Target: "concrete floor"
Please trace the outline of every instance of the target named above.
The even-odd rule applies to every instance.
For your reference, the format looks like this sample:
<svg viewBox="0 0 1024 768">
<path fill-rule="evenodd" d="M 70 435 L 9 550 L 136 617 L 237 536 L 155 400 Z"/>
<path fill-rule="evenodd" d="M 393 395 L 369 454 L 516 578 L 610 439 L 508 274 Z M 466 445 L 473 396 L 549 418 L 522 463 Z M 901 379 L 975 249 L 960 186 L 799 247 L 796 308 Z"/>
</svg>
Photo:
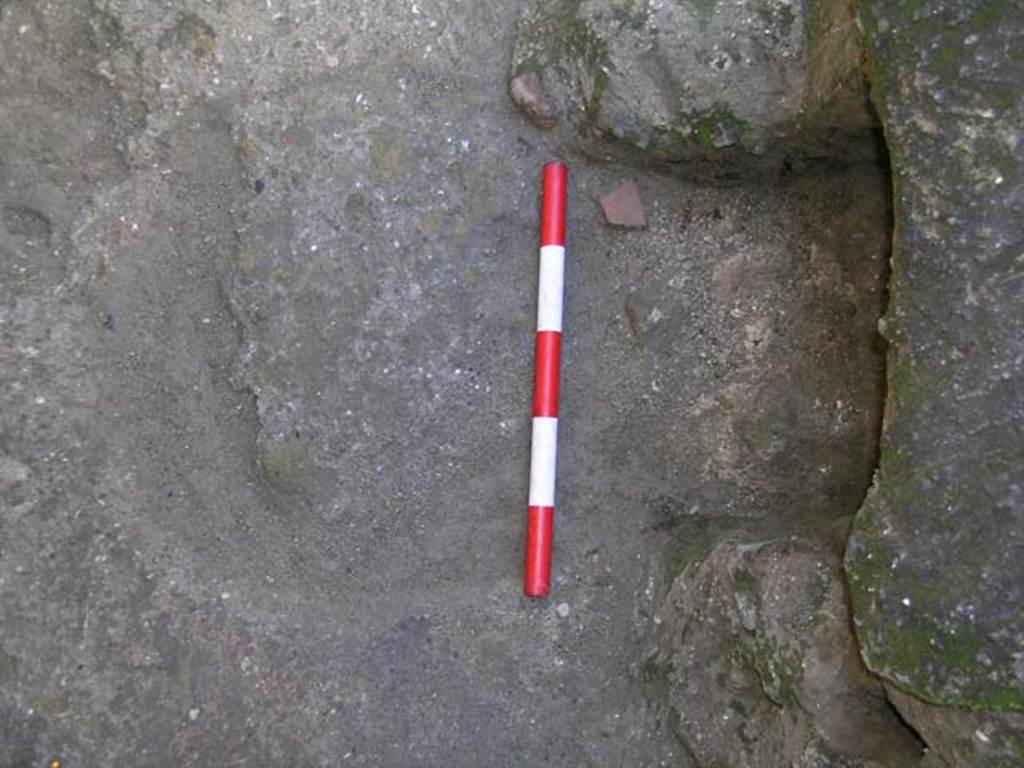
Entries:
<svg viewBox="0 0 1024 768">
<path fill-rule="evenodd" d="M 529 603 L 521 595 L 532 367 L 539 172 L 554 150 L 513 110 L 503 86 L 518 3 L 430 0 L 414 3 L 56 1 L 0 4 L 0 766 L 67 765 L 659 766 L 689 764 L 638 676 L 682 518 L 843 517 L 856 509 L 873 468 L 881 368 L 870 340 L 881 303 L 887 220 L 884 179 L 876 170 L 712 187 L 682 174 L 657 176 L 573 156 L 557 542 L 553 598 Z M 649 229 L 630 233 L 605 227 L 594 200 L 626 178 L 636 178 L 647 205 Z"/>
</svg>

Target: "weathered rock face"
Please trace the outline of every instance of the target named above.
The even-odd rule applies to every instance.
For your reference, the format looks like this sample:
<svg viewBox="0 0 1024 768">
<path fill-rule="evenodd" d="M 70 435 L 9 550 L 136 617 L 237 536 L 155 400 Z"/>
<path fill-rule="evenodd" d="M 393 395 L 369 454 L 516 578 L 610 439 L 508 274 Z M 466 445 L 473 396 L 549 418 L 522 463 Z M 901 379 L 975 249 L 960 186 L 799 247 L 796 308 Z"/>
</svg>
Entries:
<svg viewBox="0 0 1024 768">
<path fill-rule="evenodd" d="M 871 124 L 860 67 L 860 43 L 852 3 L 817 0 L 746 0 L 730 3 L 707 0 L 655 3 L 648 0 L 543 0 L 521 17 L 511 77 L 537 72 L 561 115 L 564 137 L 593 148 L 592 138 L 612 138 L 654 157 L 680 161 L 700 157 L 738 157 L 745 162 L 774 148 L 791 155 L 849 153 L 853 148 L 848 135 L 865 131 Z"/>
<path fill-rule="evenodd" d="M 699 766 L 729 766 L 733 768 L 776 768 L 780 766 L 905 766 L 917 761 L 921 748 L 885 702 L 881 684 L 864 669 L 848 624 L 848 611 L 839 556 L 834 544 L 814 536 L 746 543 L 726 539 L 704 559 L 695 560 L 675 579 L 666 602 L 656 648 L 647 661 L 646 674 L 661 686 L 677 734 Z"/>
<path fill-rule="evenodd" d="M 928 760 L 922 763 L 922 768 L 954 766 L 968 768 L 976 766 L 994 766 L 998 768 L 1015 768 L 1021 764 L 1021 735 L 1024 731 L 1024 715 L 1016 713 L 971 710 L 932 706 L 904 692 L 892 685 L 885 685 L 890 700 L 908 723 L 912 723 L 920 737 L 929 745 Z"/>
<path fill-rule="evenodd" d="M 1024 449 L 1024 281 L 1024 172 L 1024 111 L 1018 90 L 1024 77 L 1024 5 L 966 0 L 872 2 L 864 4 L 871 76 L 893 160 L 896 223 L 890 309 L 883 326 L 890 341 L 889 392 L 880 468 L 875 488 L 856 521 L 847 556 L 857 630 L 868 666 L 907 694 L 894 700 L 935 750 L 955 765 L 1020 765 L 1024 760 L 1024 730 L 1020 715 L 1001 714 L 1024 711 L 1024 481 L 1020 475 Z M 964 710 L 980 711 L 993 726 L 964 732 Z"/>
</svg>

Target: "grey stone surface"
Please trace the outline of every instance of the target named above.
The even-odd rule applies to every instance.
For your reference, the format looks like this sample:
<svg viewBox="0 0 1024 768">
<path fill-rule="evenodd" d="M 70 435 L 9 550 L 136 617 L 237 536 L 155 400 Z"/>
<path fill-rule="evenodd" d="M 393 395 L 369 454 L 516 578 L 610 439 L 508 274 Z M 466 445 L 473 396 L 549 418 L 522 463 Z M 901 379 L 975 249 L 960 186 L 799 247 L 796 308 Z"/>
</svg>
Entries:
<svg viewBox="0 0 1024 768">
<path fill-rule="evenodd" d="M 906 722 L 912 724 L 921 737 L 929 746 L 927 758 L 921 768 L 969 768 L 975 766 L 1011 767 L 1020 764 L 1021 748 L 1021 736 L 1024 731 L 1024 714 L 1017 712 L 1004 712 L 944 707 L 928 704 L 892 685 L 887 683 L 887 695 Z"/>
<path fill-rule="evenodd" d="M 1024 398 L 1019 385 L 1024 354 L 1024 303 L 1020 289 L 1024 182 L 1021 172 L 1021 102 L 1016 93 L 1022 76 L 1024 14 L 1018 4 L 947 2 L 930 4 L 868 3 L 866 19 L 871 43 L 871 70 L 893 158 L 897 235 L 893 260 L 892 302 L 883 327 L 891 343 L 886 426 L 878 482 L 858 518 L 847 556 L 859 634 L 869 666 L 907 692 L 933 704 L 985 710 L 1024 710 L 1024 538 L 1024 501 L 1020 473 L 1024 447 Z"/>
<path fill-rule="evenodd" d="M 752 165 L 756 157 L 772 152 L 773 158 L 848 155 L 870 147 L 852 139 L 873 127 L 861 66 L 861 43 L 853 3 L 818 0 L 680 0 L 672 3 L 649 0 L 541 0 L 528 7 L 520 21 L 510 76 L 537 73 L 562 117 L 562 137 L 565 142 L 602 154 L 617 146 L 630 146 L 646 157 L 676 161 L 703 158 Z"/>
<path fill-rule="evenodd" d="M 1024 11 L 1019 4 L 950 1 L 921 5 L 913 2 L 867 3 L 865 16 L 871 47 L 871 72 L 893 159 L 896 226 L 890 308 L 883 327 L 891 342 L 886 423 L 878 481 L 857 521 L 847 556 L 858 633 L 868 665 L 908 695 L 895 698 L 908 720 L 954 765 L 1017 765 L 1024 759 L 1020 716 L 997 713 L 1024 710 L 1024 500 L 1021 471 L 1024 448 L 1024 394 L 1020 386 L 1024 353 L 1024 306 L 1020 285 L 1024 270 L 1020 249 L 1024 231 L 1020 81 L 1024 73 Z M 999 723 L 990 740 L 975 735 L 975 723 Z"/>
<path fill-rule="evenodd" d="M 698 765 L 755 768 L 830 766 L 897 767 L 918 763 L 921 746 L 886 703 L 881 683 L 867 672 L 859 658 L 857 644 L 849 628 L 849 611 L 839 553 L 841 539 L 807 535 L 761 540 L 739 529 L 726 536 L 706 557 L 693 559 L 674 581 L 661 610 L 656 644 L 645 667 L 654 687 L 661 687 L 671 711 L 670 722 Z"/>
<path fill-rule="evenodd" d="M 730 519 L 839 518 L 857 506 L 870 477 L 879 415 L 881 361 L 873 342 L 887 249 L 885 177 L 878 169 L 761 178 L 729 189 L 567 157 L 573 169 L 554 601 L 530 603 L 520 596 L 530 401 L 539 171 L 552 151 L 507 100 L 505 59 L 520 8 L 508 3 L 152 3 L 141 0 L 35 3 L 0 4 L 0 765 L 217 765 L 689 765 L 638 667 L 665 575 L 691 544 L 680 532 Z M 595 198 L 627 175 L 636 178 L 647 207 L 647 230 L 623 232 L 606 228 Z"/>
</svg>

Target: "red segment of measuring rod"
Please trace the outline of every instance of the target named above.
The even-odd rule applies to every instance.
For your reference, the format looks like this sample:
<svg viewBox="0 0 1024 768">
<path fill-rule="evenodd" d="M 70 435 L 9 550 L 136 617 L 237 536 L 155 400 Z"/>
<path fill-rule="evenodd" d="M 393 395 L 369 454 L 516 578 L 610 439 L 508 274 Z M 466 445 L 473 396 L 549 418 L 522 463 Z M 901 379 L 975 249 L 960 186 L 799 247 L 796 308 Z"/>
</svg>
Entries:
<svg viewBox="0 0 1024 768">
<path fill-rule="evenodd" d="M 542 597 L 549 595 L 551 576 L 551 560 L 553 536 L 554 507 L 530 506 L 528 512 L 528 523 L 524 593 L 530 597 Z"/>
<path fill-rule="evenodd" d="M 533 417 L 557 417 L 559 400 L 561 333 L 554 331 L 541 331 L 536 333 L 534 404 Z"/>
<path fill-rule="evenodd" d="M 544 168 L 542 214 L 541 237 L 541 245 L 565 245 L 567 184 L 568 176 L 567 166 L 563 163 L 547 163 Z"/>
</svg>

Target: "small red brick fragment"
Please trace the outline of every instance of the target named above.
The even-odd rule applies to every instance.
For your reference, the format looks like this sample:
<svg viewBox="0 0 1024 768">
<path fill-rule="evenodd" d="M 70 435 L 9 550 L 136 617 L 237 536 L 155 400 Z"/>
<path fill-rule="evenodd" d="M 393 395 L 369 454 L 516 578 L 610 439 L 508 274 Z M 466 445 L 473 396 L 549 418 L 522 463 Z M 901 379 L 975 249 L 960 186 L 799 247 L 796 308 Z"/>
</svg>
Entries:
<svg viewBox="0 0 1024 768">
<path fill-rule="evenodd" d="M 599 201 L 607 221 L 610 225 L 628 228 L 642 228 L 646 226 L 646 219 L 638 188 L 633 181 L 625 181 L 619 188 L 610 194 L 600 197 Z"/>
</svg>

